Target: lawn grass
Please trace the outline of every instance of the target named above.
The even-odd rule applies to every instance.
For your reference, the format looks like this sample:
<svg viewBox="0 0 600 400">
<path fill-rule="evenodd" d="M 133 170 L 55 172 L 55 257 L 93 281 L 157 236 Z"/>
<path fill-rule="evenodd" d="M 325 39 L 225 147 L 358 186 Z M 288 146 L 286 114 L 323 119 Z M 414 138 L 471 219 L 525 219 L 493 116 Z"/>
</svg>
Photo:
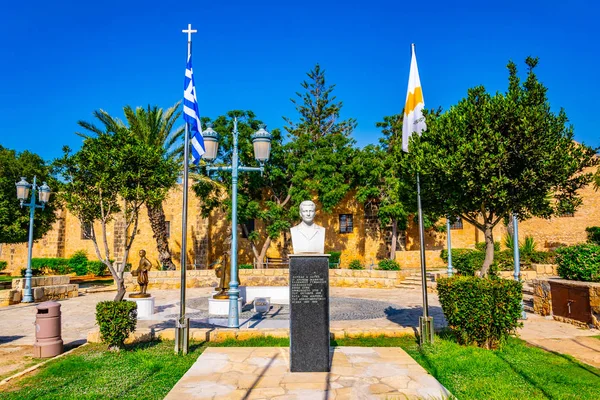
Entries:
<svg viewBox="0 0 600 400">
<path fill-rule="evenodd" d="M 22 278 L 19 276 L 1 275 L 0 275 L 0 282 L 10 282 L 14 279 Z"/>
<path fill-rule="evenodd" d="M 600 370 L 579 363 L 570 357 L 551 353 L 529 345 L 518 339 L 512 338 L 499 350 L 493 351 L 457 345 L 448 335 L 442 335 L 431 345 L 420 348 L 414 338 L 409 336 L 396 338 L 368 337 L 343 339 L 332 341 L 332 346 L 401 347 L 436 378 L 459 399 L 600 399 Z M 243 341 L 228 340 L 221 343 L 193 343 L 187 356 L 173 356 L 174 342 L 156 342 L 133 345 L 118 353 L 108 352 L 104 345 L 92 344 L 76 350 L 73 354 L 49 363 L 36 374 L 28 377 L 13 385 L 0 397 L 8 399 L 81 399 L 91 398 L 148 399 L 162 399 L 195 361 L 207 346 L 231 346 L 270 347 L 289 346 L 289 338 L 255 338 Z"/>
</svg>

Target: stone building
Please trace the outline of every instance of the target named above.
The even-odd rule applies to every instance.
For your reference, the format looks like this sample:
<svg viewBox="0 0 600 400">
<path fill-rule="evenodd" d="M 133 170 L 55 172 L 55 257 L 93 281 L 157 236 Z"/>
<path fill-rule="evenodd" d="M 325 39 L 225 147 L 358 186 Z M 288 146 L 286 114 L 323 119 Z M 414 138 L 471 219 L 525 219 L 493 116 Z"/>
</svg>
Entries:
<svg viewBox="0 0 600 400">
<path fill-rule="evenodd" d="M 330 215 L 318 211 L 315 221 L 326 228 L 326 251 L 342 251 L 341 265 L 346 268 L 351 260 L 358 259 L 368 268 L 376 265 L 379 260 L 387 258 L 391 235 L 390 230 L 380 226 L 376 216 L 376 205 L 359 203 L 350 194 Z M 590 186 L 581 190 L 583 205 L 573 214 L 547 219 L 533 218 L 519 224 L 519 234 L 521 238 L 529 235 L 534 237 L 538 251 L 586 241 L 585 227 L 600 226 L 600 193 Z M 190 189 L 189 196 L 187 244 L 188 250 L 188 269 L 200 269 L 211 268 L 225 253 L 225 241 L 230 223 L 222 212 L 216 211 L 207 218 L 202 217 L 200 211 L 200 201 Z M 77 218 L 66 210 L 60 210 L 53 228 L 44 237 L 33 244 L 33 257 L 68 257 L 78 250 L 85 250 L 91 260 L 96 258 L 94 246 L 89 238 L 90 226 L 83 226 Z M 181 246 L 181 218 L 182 198 L 181 187 L 173 188 L 163 204 L 169 232 L 169 244 L 175 264 L 179 265 Z M 399 236 L 396 258 L 403 268 L 419 268 L 418 227 L 413 224 Z M 131 249 L 129 262 L 136 264 L 139 249 L 145 249 L 149 260 L 158 267 L 158 260 L 155 242 L 145 209 L 141 213 L 138 233 Z M 452 226 L 452 248 L 473 248 L 477 242 L 483 241 L 483 234 L 470 224 L 459 220 Z M 27 243 L 17 244 L 0 244 L 0 259 L 8 262 L 7 270 L 17 275 L 26 265 Z M 446 247 L 446 233 L 431 230 L 425 233 L 427 263 L 428 267 L 442 267 L 444 263 L 440 256 L 440 251 Z M 107 226 L 108 245 L 112 259 L 122 261 L 124 246 L 124 222 L 118 217 Z M 291 241 L 288 233 L 272 243 L 267 253 L 269 258 L 282 258 L 291 251 Z M 248 240 L 240 231 L 239 248 L 239 264 L 253 264 L 254 257 Z M 508 229 L 501 222 L 494 230 L 494 239 L 501 242 Z M 246 221 L 249 229 L 263 230 L 260 221 Z M 100 232 L 100 225 L 94 227 L 96 232 Z"/>
</svg>

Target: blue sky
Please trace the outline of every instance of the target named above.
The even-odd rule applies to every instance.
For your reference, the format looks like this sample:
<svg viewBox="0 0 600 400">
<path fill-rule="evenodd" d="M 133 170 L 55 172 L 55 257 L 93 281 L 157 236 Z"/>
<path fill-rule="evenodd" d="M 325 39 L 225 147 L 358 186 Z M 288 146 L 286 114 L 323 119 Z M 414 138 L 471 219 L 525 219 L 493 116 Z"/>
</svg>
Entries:
<svg viewBox="0 0 600 400">
<path fill-rule="evenodd" d="M 595 1 L 473 1 L 453 2 L 432 0 L 427 2 L 371 1 L 187 1 L 174 2 L 142 1 L 34 1 L 5 3 L 0 14 L 0 145 L 20 151 L 28 149 L 48 159 L 60 156 L 63 144 L 78 149 L 82 141 L 75 133 L 78 119 L 91 120 L 93 110 L 101 108 L 121 118 L 123 106 L 155 104 L 166 108 L 182 98 L 186 51 L 186 35 L 180 32 L 190 23 L 200 31 L 194 35 L 193 61 L 201 115 L 213 118 L 232 109 L 252 109 L 271 129 L 284 126 L 283 116 L 298 118 L 290 100 L 308 71 L 318 62 L 327 72 L 328 82 L 337 84 L 335 93 L 344 103 L 342 117 L 355 117 L 359 124 L 354 136 L 360 146 L 376 142 L 381 135 L 375 125 L 383 116 L 401 112 L 406 95 L 411 43 L 415 43 L 426 108 L 449 107 L 466 95 L 467 88 L 482 84 L 491 92 L 506 90 L 507 81 L 506 62 L 512 58 L 525 73 L 524 60 L 527 55 L 539 56 L 538 78 L 549 88 L 549 100 L 556 111 L 563 106 L 575 128 L 575 139 L 600 147 L 596 118 L 599 107 L 600 36 L 596 21 L 600 8 Z"/>
</svg>

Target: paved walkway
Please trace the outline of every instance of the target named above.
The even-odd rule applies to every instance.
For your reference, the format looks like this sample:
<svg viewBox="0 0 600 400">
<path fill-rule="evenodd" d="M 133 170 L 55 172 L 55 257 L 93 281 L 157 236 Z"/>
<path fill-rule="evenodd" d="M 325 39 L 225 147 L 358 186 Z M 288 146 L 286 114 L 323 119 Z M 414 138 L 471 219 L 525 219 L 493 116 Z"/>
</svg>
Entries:
<svg viewBox="0 0 600 400">
<path fill-rule="evenodd" d="M 166 400 L 187 399 L 245 399 L 309 400 L 326 399 L 332 400 L 355 399 L 396 399 L 447 398 L 451 395 L 434 377 L 430 375 L 401 348 L 379 348 L 343 347 L 332 349 L 331 372 L 289 373 L 289 350 L 285 348 L 212 348 L 206 349 L 193 365 L 167 395 Z"/>
<path fill-rule="evenodd" d="M 415 329 L 418 325 L 418 318 L 421 314 L 421 291 L 408 289 L 375 289 L 341 288 L 331 288 L 331 297 L 345 297 L 375 300 L 393 304 L 394 312 L 383 318 L 359 320 L 331 321 L 331 330 L 343 330 L 358 333 L 376 330 L 398 330 Z M 528 314 L 528 318 L 518 333 L 520 337 L 530 343 L 553 351 L 568 354 L 592 365 L 598 366 L 599 350 L 594 338 L 586 339 L 580 338 L 591 336 L 600 336 L 600 331 L 584 329 L 568 324 L 562 323 L 533 314 Z M 97 329 L 95 322 L 95 305 L 100 301 L 114 299 L 115 291 L 102 293 L 88 293 L 76 298 L 60 301 L 62 314 L 62 334 L 65 344 L 81 343 L 85 341 L 89 332 Z M 19 304 L 0 308 L 0 346 L 33 345 L 35 338 L 35 304 Z M 156 314 L 153 320 L 139 321 L 138 326 L 140 330 L 152 328 L 156 331 L 172 329 L 179 310 L 179 291 L 152 291 L 156 299 Z M 445 321 L 436 293 L 429 293 L 430 311 L 437 328 L 445 326 Z M 287 327 L 289 322 L 285 320 L 271 321 L 267 319 L 257 324 L 245 324 L 241 329 L 261 328 L 270 329 Z M 187 299 L 208 297 L 213 288 L 187 289 Z M 192 327 L 204 327 L 207 321 L 192 320 Z M 193 313 L 198 310 L 187 308 L 186 313 Z"/>
</svg>

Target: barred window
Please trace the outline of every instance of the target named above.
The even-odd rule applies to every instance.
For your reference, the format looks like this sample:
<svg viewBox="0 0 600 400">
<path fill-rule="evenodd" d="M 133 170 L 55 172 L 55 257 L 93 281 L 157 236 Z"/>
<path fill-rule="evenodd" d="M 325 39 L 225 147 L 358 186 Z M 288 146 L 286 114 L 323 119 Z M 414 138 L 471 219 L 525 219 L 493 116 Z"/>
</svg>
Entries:
<svg viewBox="0 0 600 400">
<path fill-rule="evenodd" d="M 456 230 L 463 229 L 463 222 L 461 217 L 457 217 L 455 221 L 450 225 L 450 229 L 452 230 Z"/>
<path fill-rule="evenodd" d="M 84 240 L 88 240 L 92 239 L 92 223 L 88 222 L 86 222 L 81 224 L 81 239 Z"/>
<path fill-rule="evenodd" d="M 339 214 L 340 233 L 352 233 L 353 231 L 353 214 Z"/>
<path fill-rule="evenodd" d="M 559 217 L 574 217 L 574 212 L 563 212 L 559 214 Z"/>
</svg>

